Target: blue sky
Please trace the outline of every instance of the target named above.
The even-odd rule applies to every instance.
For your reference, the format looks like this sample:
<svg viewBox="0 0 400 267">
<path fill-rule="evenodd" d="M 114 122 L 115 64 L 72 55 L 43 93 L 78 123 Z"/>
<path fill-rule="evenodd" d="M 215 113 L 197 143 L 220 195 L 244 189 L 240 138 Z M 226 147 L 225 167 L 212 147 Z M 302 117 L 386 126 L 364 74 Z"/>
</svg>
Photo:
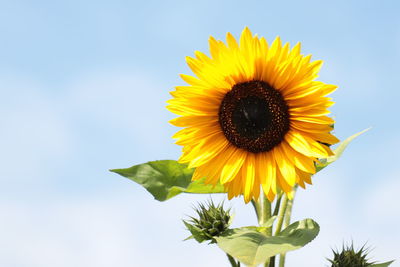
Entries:
<svg viewBox="0 0 400 267">
<path fill-rule="evenodd" d="M 227 262 L 223 253 L 212 247 L 182 240 L 188 235 L 180 221 L 187 214 L 192 214 L 191 205 L 208 196 L 180 196 L 164 203 L 157 202 L 144 190 L 135 184 L 107 171 L 111 168 L 125 167 L 156 159 L 178 159 L 180 150 L 170 137 L 177 129 L 166 122 L 175 116 L 164 108 L 173 86 L 184 85 L 177 74 L 190 72 L 183 59 L 197 50 L 208 52 L 207 38 L 211 35 L 223 40 L 227 31 L 237 36 L 245 26 L 270 40 L 278 36 L 292 44 L 302 41 L 302 51 L 325 61 L 319 80 L 339 85 L 339 89 L 332 95 L 336 103 L 331 110 L 336 120 L 335 133 L 341 139 L 371 126 L 371 130 L 351 144 L 341 160 L 314 177 L 314 185 L 299 193 L 294 216 L 298 219 L 309 217 L 316 219 L 321 225 L 321 232 L 318 238 L 304 249 L 288 254 L 288 266 L 324 266 L 331 247 L 340 247 L 343 241 L 353 240 L 360 246 L 366 242 L 374 248 L 371 255 L 377 260 L 391 260 L 398 254 L 400 208 L 396 204 L 400 178 L 400 169 L 397 163 L 399 142 L 398 106 L 400 77 L 400 4 L 395 1 L 167 1 L 0 1 L 0 122 L 2 126 L 0 133 L 0 213 L 4 216 L 0 222 L 0 266 L 159 266 L 188 266 L 186 261 L 196 259 L 191 266 L 224 266 Z M 239 199 L 230 203 L 237 212 L 235 226 L 255 224 L 253 211 Z"/>
</svg>

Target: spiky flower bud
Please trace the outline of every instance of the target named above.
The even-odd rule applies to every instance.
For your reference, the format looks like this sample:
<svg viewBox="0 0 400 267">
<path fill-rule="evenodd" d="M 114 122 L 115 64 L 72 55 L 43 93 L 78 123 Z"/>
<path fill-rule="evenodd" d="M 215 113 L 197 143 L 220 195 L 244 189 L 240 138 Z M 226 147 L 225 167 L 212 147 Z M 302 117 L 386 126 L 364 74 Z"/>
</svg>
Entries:
<svg viewBox="0 0 400 267">
<path fill-rule="evenodd" d="M 330 266 L 335 267 L 366 267 L 371 266 L 375 263 L 372 263 L 368 262 L 367 255 L 369 251 L 365 249 L 365 245 L 361 247 L 358 251 L 355 251 L 354 248 L 353 244 L 350 246 L 345 247 L 343 244 L 342 250 L 341 252 L 337 251 L 333 251 L 334 255 L 333 259 L 327 259 L 333 264 Z"/>
<path fill-rule="evenodd" d="M 199 218 L 190 217 L 190 221 L 184 221 L 184 223 L 188 229 L 192 234 L 190 238 L 194 238 L 200 243 L 206 240 L 210 240 L 213 244 L 215 241 L 214 237 L 218 236 L 225 232 L 229 228 L 231 217 L 230 213 L 230 209 L 224 211 L 223 203 L 216 206 L 211 200 L 205 205 L 200 203 L 198 208 L 194 208 Z"/>
</svg>

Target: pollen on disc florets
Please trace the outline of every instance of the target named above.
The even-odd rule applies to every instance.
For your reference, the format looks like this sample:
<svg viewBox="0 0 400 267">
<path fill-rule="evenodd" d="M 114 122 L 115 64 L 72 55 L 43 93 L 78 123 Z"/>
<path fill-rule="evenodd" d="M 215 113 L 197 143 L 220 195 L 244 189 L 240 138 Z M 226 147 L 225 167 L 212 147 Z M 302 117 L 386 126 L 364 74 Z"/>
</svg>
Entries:
<svg viewBox="0 0 400 267">
<path fill-rule="evenodd" d="M 269 151 L 281 142 L 288 131 L 290 126 L 288 107 L 282 95 L 276 90 L 263 81 L 254 80 L 254 81 L 245 82 L 234 85 L 230 91 L 224 96 L 219 109 L 219 122 L 226 138 L 235 146 L 254 153 Z"/>
</svg>

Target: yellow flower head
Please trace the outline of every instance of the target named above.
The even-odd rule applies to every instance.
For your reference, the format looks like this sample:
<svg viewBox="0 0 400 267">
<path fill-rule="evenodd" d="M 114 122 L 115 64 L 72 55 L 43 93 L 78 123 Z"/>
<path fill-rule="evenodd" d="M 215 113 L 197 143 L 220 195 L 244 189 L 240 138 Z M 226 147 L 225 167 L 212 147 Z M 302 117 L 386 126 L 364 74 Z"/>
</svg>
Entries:
<svg viewBox="0 0 400 267">
<path fill-rule="evenodd" d="M 249 29 L 245 27 L 238 43 L 230 33 L 226 34 L 227 44 L 211 37 L 209 43 L 211 57 L 197 50 L 194 57 L 186 57 L 187 63 L 196 76 L 180 75 L 188 86 L 177 86 L 167 108 L 172 112 L 181 116 L 170 121 L 173 125 L 184 128 L 175 134 L 176 143 L 183 146 L 183 152 L 179 161 L 195 168 L 193 180 L 197 180 L 205 177 L 208 184 L 222 183 L 228 192 L 229 199 L 235 196 L 243 195 L 246 203 L 253 198 L 258 199 L 261 188 L 271 202 L 280 189 L 290 196 L 295 184 L 305 188 L 305 183 L 311 184 L 311 175 L 316 172 L 315 163 L 318 158 L 325 158 L 333 154 L 328 146 L 339 141 L 331 133 L 334 120 L 326 116 L 330 112 L 326 109 L 334 103 L 326 96 L 335 90 L 337 86 L 315 81 L 323 61 L 311 61 L 311 55 L 305 56 L 301 54 L 299 43 L 290 49 L 289 44 L 282 45 L 279 36 L 269 45 L 265 39 L 252 34 Z"/>
</svg>

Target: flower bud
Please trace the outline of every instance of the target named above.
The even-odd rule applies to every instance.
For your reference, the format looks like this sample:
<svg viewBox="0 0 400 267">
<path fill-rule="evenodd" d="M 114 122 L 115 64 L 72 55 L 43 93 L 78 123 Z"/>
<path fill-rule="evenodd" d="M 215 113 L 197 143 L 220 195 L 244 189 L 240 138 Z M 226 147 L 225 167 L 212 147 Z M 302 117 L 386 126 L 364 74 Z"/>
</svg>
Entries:
<svg viewBox="0 0 400 267">
<path fill-rule="evenodd" d="M 215 243 L 214 237 L 219 236 L 223 233 L 229 228 L 231 217 L 230 213 L 230 209 L 224 211 L 223 203 L 216 206 L 211 200 L 205 205 L 200 203 L 198 208 L 194 208 L 199 218 L 189 217 L 192 218 L 188 221 L 184 221 L 184 223 L 188 229 L 192 233 L 191 237 L 195 238 L 198 242 L 202 242 L 210 239 L 211 243 Z"/>
<path fill-rule="evenodd" d="M 352 243 L 351 246 L 349 246 L 345 247 L 343 244 L 342 250 L 341 252 L 337 251 L 333 251 L 334 255 L 333 259 L 327 259 L 333 264 L 330 266 L 335 267 L 366 267 L 371 266 L 375 263 L 369 263 L 367 257 L 368 251 L 369 253 L 368 249 L 365 249 L 365 245 L 360 249 L 357 251 L 354 250 L 354 247 Z"/>
</svg>

